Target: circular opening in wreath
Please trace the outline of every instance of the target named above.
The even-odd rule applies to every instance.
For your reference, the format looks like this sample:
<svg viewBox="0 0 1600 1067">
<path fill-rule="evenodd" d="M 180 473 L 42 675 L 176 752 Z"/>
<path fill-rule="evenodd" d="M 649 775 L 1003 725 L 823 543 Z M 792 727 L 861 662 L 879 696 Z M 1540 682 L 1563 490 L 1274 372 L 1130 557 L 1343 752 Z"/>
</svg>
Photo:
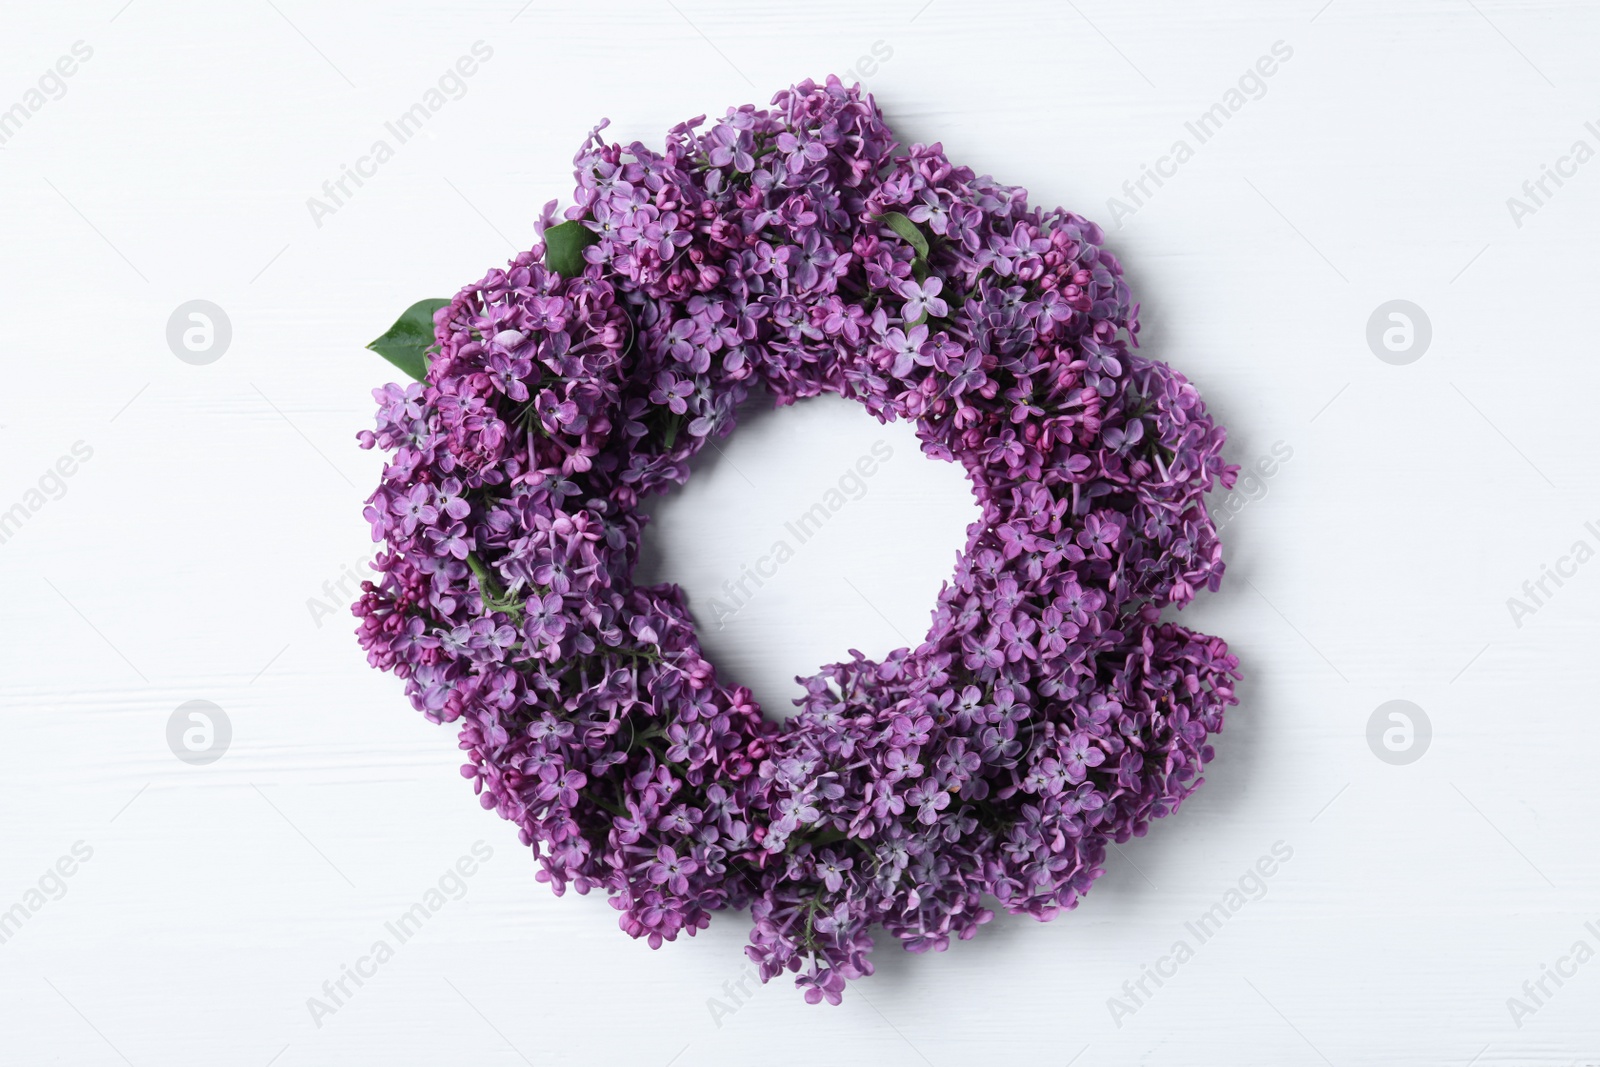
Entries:
<svg viewBox="0 0 1600 1067">
<path fill-rule="evenodd" d="M 982 516 L 962 466 L 923 456 L 912 423 L 881 424 L 855 402 L 827 395 L 775 410 L 769 397 L 758 395 L 740 408 L 736 431 L 700 452 L 686 485 L 645 505 L 653 517 L 644 535 L 638 583 L 676 582 L 688 596 L 702 647 L 724 682 L 750 687 L 768 719 L 788 718 L 802 692 L 795 679 L 850 657 L 852 647 L 876 661 L 895 648 L 918 646 L 926 634 L 942 583 L 949 581 L 971 524 Z"/>
</svg>

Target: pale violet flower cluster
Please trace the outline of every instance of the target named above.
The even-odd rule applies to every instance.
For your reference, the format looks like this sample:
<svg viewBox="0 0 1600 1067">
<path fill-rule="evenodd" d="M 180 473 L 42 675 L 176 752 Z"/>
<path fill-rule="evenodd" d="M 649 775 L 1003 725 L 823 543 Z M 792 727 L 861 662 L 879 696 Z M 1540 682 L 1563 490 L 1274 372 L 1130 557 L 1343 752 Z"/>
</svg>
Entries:
<svg viewBox="0 0 1600 1067">
<path fill-rule="evenodd" d="M 1139 835 L 1193 792 L 1234 693 L 1238 662 L 1222 641 L 1160 619 L 1222 578 L 1220 547 L 1202 495 L 1234 475 L 1195 388 L 1172 369 L 1134 354 L 1138 310 L 1097 225 L 1067 211 L 1030 208 L 1025 193 L 950 162 L 939 145 L 898 146 L 872 99 L 832 78 L 669 131 L 663 150 L 605 142 L 601 126 L 577 155 L 575 203 L 563 213 L 593 232 L 581 274 L 547 270 L 542 243 L 463 290 L 436 317 L 438 348 L 424 383 L 380 389 L 377 429 L 361 439 L 391 454 L 366 513 L 383 548 L 356 611 L 369 662 L 404 679 L 409 698 L 431 721 L 455 723 L 480 802 L 516 824 L 553 890 L 604 891 L 627 933 L 656 945 L 707 926 L 713 911 L 748 908 L 754 922 L 748 950 L 765 980 L 792 971 L 808 1000 L 838 1002 L 846 981 L 869 974 L 876 930 L 918 953 L 973 936 L 997 908 L 1045 919 L 1076 905 L 1102 870 L 1108 844 Z M 760 389 L 782 404 L 827 392 L 857 400 L 878 418 L 911 420 L 927 456 L 964 465 L 982 511 L 920 644 L 873 662 L 856 653 L 804 680 L 799 714 L 782 724 L 764 719 L 747 689 L 724 683 L 704 656 L 682 591 L 633 583 L 645 498 L 682 484 L 706 439 L 732 431 L 736 405 Z M 561 220 L 549 206 L 540 233 Z"/>
</svg>

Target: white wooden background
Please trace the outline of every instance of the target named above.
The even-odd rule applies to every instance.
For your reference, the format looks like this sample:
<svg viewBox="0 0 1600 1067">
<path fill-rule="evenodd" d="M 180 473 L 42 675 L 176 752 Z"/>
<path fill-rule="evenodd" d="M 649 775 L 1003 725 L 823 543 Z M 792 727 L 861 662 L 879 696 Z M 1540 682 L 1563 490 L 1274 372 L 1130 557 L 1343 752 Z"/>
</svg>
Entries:
<svg viewBox="0 0 1600 1067">
<path fill-rule="evenodd" d="M 24 106 L 0 149 L 0 312 L 6 327 L 0 511 L 21 503 L 28 518 L 0 547 L 4 672 L 0 682 L 0 909 L 24 909 L 0 951 L 0 1062 L 22 1064 L 803 1064 L 1566 1064 L 1600 1062 L 1600 889 L 1595 772 L 1600 564 L 1570 560 L 1535 612 L 1515 620 L 1506 602 L 1600 529 L 1593 316 L 1600 163 L 1569 158 L 1578 139 L 1600 148 L 1600 10 L 1590 3 L 1457 0 L 956 2 L 736 4 L 721 0 L 533 1 L 98 0 L 5 6 L 0 34 L 0 109 Z M 549 896 L 508 826 L 474 803 L 451 734 L 410 711 L 395 680 L 367 669 L 340 597 L 331 619 L 315 602 L 370 550 L 360 510 L 381 462 L 355 445 L 387 366 L 361 347 L 414 298 L 449 294 L 528 242 L 539 205 L 570 194 L 570 156 L 602 115 L 619 138 L 655 141 L 672 122 L 854 69 L 907 141 L 940 139 L 954 158 L 1109 223 L 1113 198 L 1184 138 L 1195 151 L 1109 237 L 1143 303 L 1146 350 L 1181 367 L 1228 426 L 1234 462 L 1290 452 L 1226 526 L 1227 584 L 1184 614 L 1237 649 L 1248 677 L 1203 790 L 1180 814 L 1118 852 L 1083 908 L 1048 925 L 1007 917 L 942 956 L 909 957 L 887 944 L 841 1008 L 811 1007 L 777 984 L 733 1005 L 747 923 L 727 914 L 699 937 L 654 952 L 622 935 L 601 899 Z M 958 472 L 920 457 L 909 432 L 822 402 L 752 420 L 658 517 L 651 564 L 702 604 L 879 439 L 894 451 L 867 489 L 708 642 L 724 670 L 781 704 L 793 678 L 856 647 L 873 656 L 918 636 L 973 510 Z M 306 205 L 481 40 L 493 51 L 450 102 L 319 225 Z M 415 937 L 320 1021 L 307 1006 L 478 843 L 492 854 Z M 232 343 L 207 366 L 179 360 L 166 340 L 169 316 L 196 298 L 224 309 Z M 1433 338 L 1419 360 L 1395 366 L 1368 347 L 1368 318 L 1395 298 L 1422 308 Z M 232 737 L 220 760 L 193 766 L 168 748 L 168 719 L 191 699 L 221 707 Z M 1368 720 L 1388 700 L 1412 701 L 1432 726 L 1423 757 L 1397 766 L 1368 746 Z M 1280 42 L 1292 53 L 1203 145 L 1185 130 Z M 1129 1013 L 1109 1003 L 1184 940 L 1195 951 Z M 1186 927 L 1242 883 L 1250 897 L 1204 945 Z M 81 41 L 92 54 L 59 83 L 45 75 Z M 1548 166 L 1567 173 L 1534 203 L 1522 189 Z M 1277 843 L 1293 856 L 1258 884 L 1250 874 Z"/>
</svg>

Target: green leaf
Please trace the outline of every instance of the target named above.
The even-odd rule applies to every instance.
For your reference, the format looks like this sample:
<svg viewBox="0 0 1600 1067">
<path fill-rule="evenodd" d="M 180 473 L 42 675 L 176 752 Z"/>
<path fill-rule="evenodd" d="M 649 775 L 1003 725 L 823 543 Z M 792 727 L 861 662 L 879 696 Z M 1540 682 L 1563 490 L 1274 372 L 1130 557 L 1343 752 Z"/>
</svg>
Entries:
<svg viewBox="0 0 1600 1067">
<path fill-rule="evenodd" d="M 385 334 L 366 347 L 378 353 L 412 378 L 420 381 L 425 378 L 428 366 L 427 352 L 435 343 L 434 312 L 450 303 L 450 299 L 425 299 L 414 304 L 406 310 Z"/>
<path fill-rule="evenodd" d="M 598 235 L 579 220 L 570 220 L 544 230 L 543 238 L 545 245 L 545 266 L 564 277 L 571 277 L 581 273 L 587 264 L 582 255 L 583 249 L 599 240 Z"/>
<path fill-rule="evenodd" d="M 881 221 L 914 247 L 918 259 L 925 260 L 929 254 L 929 245 L 926 237 L 912 220 L 902 213 L 896 212 L 888 212 L 881 216 Z"/>
</svg>

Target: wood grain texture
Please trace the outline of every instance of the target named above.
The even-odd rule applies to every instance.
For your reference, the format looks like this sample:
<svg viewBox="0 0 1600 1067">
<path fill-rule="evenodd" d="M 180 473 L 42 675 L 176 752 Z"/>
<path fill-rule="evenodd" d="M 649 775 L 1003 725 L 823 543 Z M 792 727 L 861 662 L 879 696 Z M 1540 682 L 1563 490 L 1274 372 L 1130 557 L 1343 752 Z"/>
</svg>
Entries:
<svg viewBox="0 0 1600 1067">
<path fill-rule="evenodd" d="M 1579 140 L 1600 149 L 1595 5 L 1454 0 L 1040 2 L 757 5 L 698 0 L 554 3 L 102 1 L 7 7 L 0 36 L 0 114 L 82 41 L 93 50 L 0 149 L 0 309 L 9 330 L 0 417 L 0 511 L 22 500 L 78 441 L 93 451 L 0 548 L 5 676 L 0 681 L 0 911 L 41 896 L 0 950 L 0 1062 L 151 1065 L 384 1063 L 839 1064 L 1562 1064 L 1600 1062 L 1600 961 L 1578 966 L 1535 1005 L 1522 987 L 1600 935 L 1594 758 L 1600 563 L 1578 565 L 1519 620 L 1506 603 L 1600 528 L 1593 345 L 1600 162 L 1562 163 Z M 1291 450 L 1226 525 L 1228 580 L 1183 615 L 1237 648 L 1248 678 L 1203 789 L 1183 811 L 1117 852 L 1083 908 L 1048 925 L 1001 917 L 976 940 L 929 959 L 880 947 L 877 974 L 831 1011 L 774 984 L 719 1020 L 707 1006 L 742 975 L 742 916 L 657 952 L 623 937 L 603 900 L 550 897 L 509 827 L 473 803 L 452 735 L 410 711 L 395 680 L 367 669 L 346 616 L 315 608 L 370 548 L 360 510 L 380 464 L 353 444 L 388 365 L 360 349 L 415 298 L 448 294 L 526 244 L 541 204 L 570 195 L 569 158 L 601 116 L 624 141 L 848 67 L 858 69 L 905 140 L 941 140 L 954 158 L 1103 221 L 1143 306 L 1145 350 L 1180 367 L 1227 425 L 1235 463 Z M 776 707 L 823 661 L 915 641 L 974 510 L 958 472 L 918 456 L 909 432 L 822 402 L 754 419 L 655 513 L 648 566 L 704 604 L 876 440 L 894 449 L 865 492 L 708 641 L 722 666 Z M 320 1026 L 306 1005 L 480 842 L 492 852 L 447 905 Z M 479 40 L 494 51 L 451 101 L 331 214 L 306 207 Z M 220 361 L 193 367 L 167 349 L 168 316 L 197 297 L 225 308 L 234 337 Z M 225 709 L 232 746 L 206 767 L 179 762 L 165 740 L 173 710 L 197 698 Z M 1390 366 L 1368 349 L 1368 317 L 1393 298 L 1424 308 L 1433 340 L 1416 363 Z M 1394 767 L 1368 749 L 1368 717 L 1393 698 L 1415 702 L 1433 727 L 1424 758 Z M 1109 1005 L 1186 939 L 1193 953 L 1127 1014 Z M 1242 881 L 1247 900 L 1202 944 L 1189 927 Z M 1202 140 L 1190 128 L 1233 90 L 1241 103 Z M 1254 865 L 1280 841 L 1293 855 L 1255 888 Z M 1271 77 L 1246 77 L 1281 42 Z"/>
</svg>

